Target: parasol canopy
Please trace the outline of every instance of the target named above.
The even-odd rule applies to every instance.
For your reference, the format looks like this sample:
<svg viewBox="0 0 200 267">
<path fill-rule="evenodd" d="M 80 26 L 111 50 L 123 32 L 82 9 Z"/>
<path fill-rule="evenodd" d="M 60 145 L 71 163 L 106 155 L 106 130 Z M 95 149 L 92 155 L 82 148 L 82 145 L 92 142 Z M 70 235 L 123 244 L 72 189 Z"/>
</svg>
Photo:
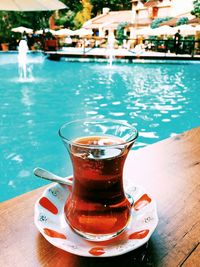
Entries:
<svg viewBox="0 0 200 267">
<path fill-rule="evenodd" d="M 153 29 L 149 27 L 147 27 L 136 30 L 136 35 L 152 36 L 169 35 L 174 35 L 176 32 L 177 31 L 173 28 L 169 26 L 163 26 Z"/>
<path fill-rule="evenodd" d="M 11 31 L 13 32 L 24 33 L 25 32 L 29 34 L 32 34 L 33 32 L 33 30 L 29 28 L 27 28 L 23 26 L 18 26 L 20 27 L 12 28 Z"/>
<path fill-rule="evenodd" d="M 149 27 L 144 27 L 146 28 L 137 29 L 136 31 L 136 35 L 140 35 L 149 36 L 153 35 L 153 29 Z"/>
<path fill-rule="evenodd" d="M 197 25 L 195 28 L 196 32 L 199 31 L 200 31 L 200 25 Z"/>
<path fill-rule="evenodd" d="M 180 30 L 180 34 L 184 36 L 191 35 L 195 35 L 197 30 L 195 26 L 194 28 L 192 25 L 183 24 L 185 25 L 182 25 L 175 27 L 174 28 L 176 32 L 179 30 Z"/>
<path fill-rule="evenodd" d="M 66 28 L 62 29 L 55 31 L 55 35 L 60 36 L 67 36 L 74 35 L 74 31 L 73 31 L 69 29 Z"/>
<path fill-rule="evenodd" d="M 80 29 L 73 31 L 73 35 L 83 36 L 92 35 L 93 33 L 94 32 L 90 29 L 80 28 Z"/>
<path fill-rule="evenodd" d="M 175 34 L 177 30 L 174 28 L 166 25 L 164 26 L 163 26 L 153 29 L 152 34 L 153 36 L 168 35 L 173 35 Z"/>
<path fill-rule="evenodd" d="M 0 10 L 9 11 L 38 11 L 57 10 L 66 8 L 65 4 L 57 0 L 0 0 Z"/>
<path fill-rule="evenodd" d="M 46 29 L 48 28 L 44 29 L 41 29 L 36 31 L 36 34 L 41 34 L 50 32 L 52 35 L 55 35 L 56 31 L 51 29 Z"/>
</svg>

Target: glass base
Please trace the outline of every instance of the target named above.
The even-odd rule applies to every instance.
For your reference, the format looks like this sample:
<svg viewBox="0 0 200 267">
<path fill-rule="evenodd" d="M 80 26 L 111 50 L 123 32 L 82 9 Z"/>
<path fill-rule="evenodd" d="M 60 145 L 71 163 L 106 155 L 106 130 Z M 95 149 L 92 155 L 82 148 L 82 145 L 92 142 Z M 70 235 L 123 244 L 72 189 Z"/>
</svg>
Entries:
<svg viewBox="0 0 200 267">
<path fill-rule="evenodd" d="M 129 223 L 130 220 L 129 220 L 126 226 L 122 229 L 117 232 L 109 234 L 98 234 L 84 233 L 78 230 L 73 228 L 74 227 L 71 227 L 74 231 L 75 232 L 80 236 L 85 239 L 89 241 L 96 242 L 107 241 L 112 239 L 116 237 L 122 233 L 127 227 Z"/>
<path fill-rule="evenodd" d="M 116 232 L 107 234 L 91 234 L 93 233 L 84 232 L 80 231 L 75 228 L 71 226 L 68 220 L 65 215 L 65 219 L 66 221 L 73 231 L 83 238 L 89 241 L 98 242 L 110 240 L 118 236 L 119 235 L 126 229 L 130 222 L 131 218 L 131 215 L 129 218 L 126 224 L 123 228 Z M 127 193 L 125 193 L 127 199 L 131 205 L 131 207 L 133 206 L 134 202 L 134 201 L 131 195 Z"/>
</svg>

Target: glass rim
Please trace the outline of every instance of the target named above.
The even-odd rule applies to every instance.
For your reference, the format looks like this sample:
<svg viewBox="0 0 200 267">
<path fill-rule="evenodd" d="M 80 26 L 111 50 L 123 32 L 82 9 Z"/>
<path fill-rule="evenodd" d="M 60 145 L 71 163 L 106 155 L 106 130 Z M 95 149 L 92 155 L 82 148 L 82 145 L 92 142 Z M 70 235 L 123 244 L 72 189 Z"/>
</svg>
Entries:
<svg viewBox="0 0 200 267">
<path fill-rule="evenodd" d="M 105 148 L 105 147 L 106 146 L 106 148 L 126 145 L 130 143 L 134 143 L 138 136 L 138 131 L 136 127 L 129 124 L 129 123 L 122 121 L 113 119 L 99 118 L 86 118 L 84 119 L 79 119 L 66 122 L 59 127 L 59 129 L 58 133 L 62 140 L 72 145 L 85 148 Z M 94 122 L 100 122 L 98 123 L 110 122 L 121 125 L 127 126 L 132 132 L 132 134 L 130 134 L 130 140 L 125 141 L 122 139 L 123 142 L 121 143 L 109 145 L 96 145 L 82 144 L 77 143 L 73 140 L 63 135 L 62 130 L 65 127 L 75 123 L 87 122 L 88 121 L 89 123 Z M 108 135 L 106 136 L 111 136 L 112 138 L 112 135 Z"/>
</svg>

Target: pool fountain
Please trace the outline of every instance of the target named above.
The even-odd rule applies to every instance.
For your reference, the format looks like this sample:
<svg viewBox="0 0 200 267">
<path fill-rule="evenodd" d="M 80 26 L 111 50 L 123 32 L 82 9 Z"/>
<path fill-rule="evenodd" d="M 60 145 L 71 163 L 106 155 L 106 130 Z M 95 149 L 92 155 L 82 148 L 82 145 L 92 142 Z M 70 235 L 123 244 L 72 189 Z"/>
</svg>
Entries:
<svg viewBox="0 0 200 267">
<path fill-rule="evenodd" d="M 28 48 L 27 41 L 24 39 L 23 39 L 19 42 L 18 53 L 18 65 L 19 77 L 21 81 L 26 81 L 27 79 L 27 56 Z"/>
<path fill-rule="evenodd" d="M 110 34 L 109 32 L 108 41 L 108 47 L 107 45 L 108 51 L 108 62 L 110 67 L 112 67 L 112 65 L 114 57 L 114 49 L 115 37 L 113 32 L 111 32 Z"/>
</svg>

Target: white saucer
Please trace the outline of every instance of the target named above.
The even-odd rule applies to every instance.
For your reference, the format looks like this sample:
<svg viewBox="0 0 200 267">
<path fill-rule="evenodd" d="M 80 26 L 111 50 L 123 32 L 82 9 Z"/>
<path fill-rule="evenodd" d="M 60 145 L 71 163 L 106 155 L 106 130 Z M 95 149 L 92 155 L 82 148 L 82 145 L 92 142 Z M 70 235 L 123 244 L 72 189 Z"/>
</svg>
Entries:
<svg viewBox="0 0 200 267">
<path fill-rule="evenodd" d="M 141 246 L 147 242 L 158 224 L 158 219 L 155 201 L 147 194 L 143 188 L 136 186 L 127 187 L 125 191 L 133 197 L 134 201 L 130 223 L 124 232 L 119 236 L 108 241 L 100 242 L 94 242 L 88 241 L 82 238 L 73 231 L 65 221 L 63 211 L 64 204 L 70 192 L 69 186 L 53 183 L 43 193 L 40 199 L 35 203 L 35 212 L 34 221 L 37 228 L 45 238 L 48 241 L 55 246 L 66 251 L 77 255 L 91 257 L 107 257 L 120 255 L 133 250 Z"/>
</svg>

